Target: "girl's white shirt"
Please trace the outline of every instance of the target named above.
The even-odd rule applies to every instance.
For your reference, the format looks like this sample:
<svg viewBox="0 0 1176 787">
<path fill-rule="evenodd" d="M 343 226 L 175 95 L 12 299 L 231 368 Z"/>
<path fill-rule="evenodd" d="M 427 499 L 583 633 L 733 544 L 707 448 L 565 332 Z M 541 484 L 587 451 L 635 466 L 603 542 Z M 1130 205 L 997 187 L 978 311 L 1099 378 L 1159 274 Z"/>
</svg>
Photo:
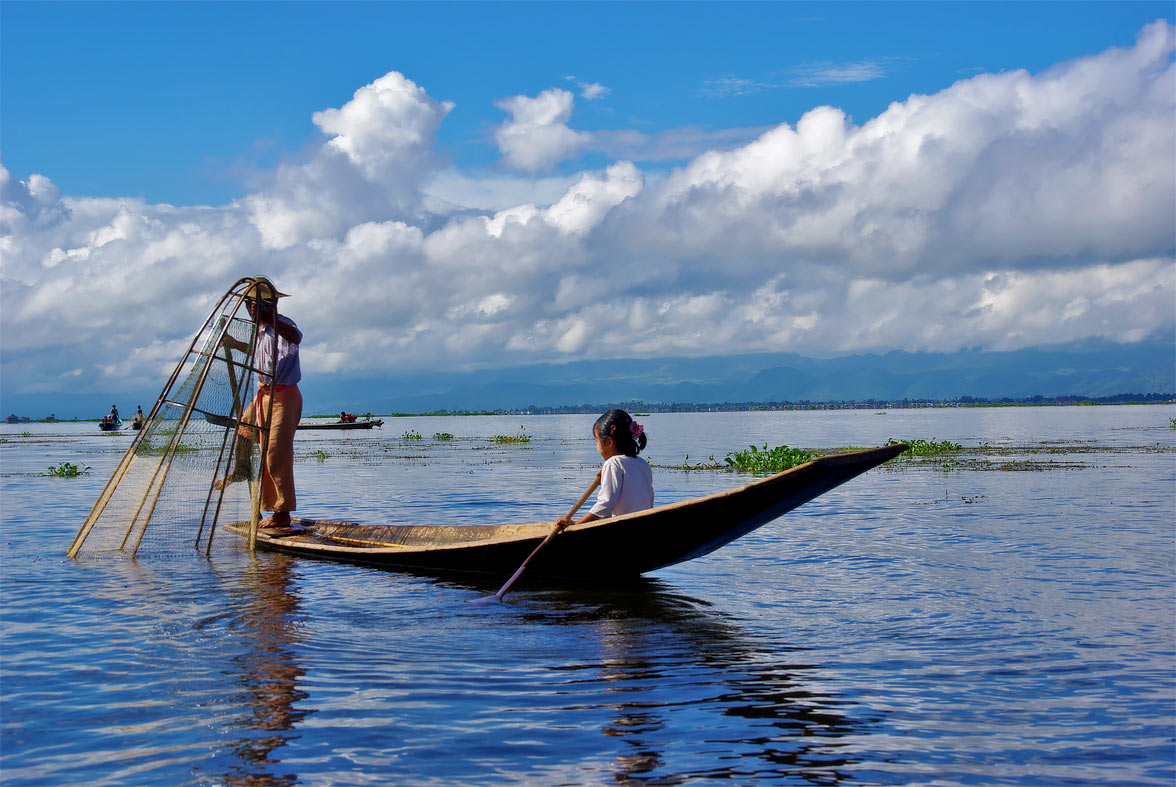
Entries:
<svg viewBox="0 0 1176 787">
<path fill-rule="evenodd" d="M 624 455 L 615 455 L 605 461 L 601 470 L 601 483 L 596 501 L 590 512 L 598 517 L 603 518 L 644 510 L 653 507 L 654 494 L 652 480 L 652 470 L 646 461 L 638 457 L 631 457 Z"/>
</svg>

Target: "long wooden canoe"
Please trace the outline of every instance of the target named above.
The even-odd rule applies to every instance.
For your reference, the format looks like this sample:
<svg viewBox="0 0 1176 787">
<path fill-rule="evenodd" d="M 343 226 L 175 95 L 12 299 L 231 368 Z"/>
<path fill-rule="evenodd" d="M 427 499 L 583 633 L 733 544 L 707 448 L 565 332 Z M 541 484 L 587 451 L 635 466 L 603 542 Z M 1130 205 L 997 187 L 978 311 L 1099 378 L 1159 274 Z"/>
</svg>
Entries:
<svg viewBox="0 0 1176 787">
<path fill-rule="evenodd" d="M 341 430 L 362 429 L 370 429 L 374 427 L 382 427 L 383 423 L 382 419 L 345 422 L 341 421 L 333 422 L 303 422 L 298 424 L 298 430 L 315 429 Z"/>
<path fill-rule="evenodd" d="M 741 488 L 626 515 L 570 526 L 555 538 L 528 566 L 527 575 L 552 578 L 631 577 L 707 554 L 866 471 L 893 458 L 908 447 L 903 443 L 879 448 L 822 457 Z M 297 555 L 434 573 L 471 572 L 507 575 L 513 573 L 551 529 L 551 522 L 493 526 L 380 526 L 343 522 L 296 519 L 289 530 L 258 532 L 257 547 Z M 248 522 L 228 526 L 236 534 L 248 535 Z"/>
</svg>

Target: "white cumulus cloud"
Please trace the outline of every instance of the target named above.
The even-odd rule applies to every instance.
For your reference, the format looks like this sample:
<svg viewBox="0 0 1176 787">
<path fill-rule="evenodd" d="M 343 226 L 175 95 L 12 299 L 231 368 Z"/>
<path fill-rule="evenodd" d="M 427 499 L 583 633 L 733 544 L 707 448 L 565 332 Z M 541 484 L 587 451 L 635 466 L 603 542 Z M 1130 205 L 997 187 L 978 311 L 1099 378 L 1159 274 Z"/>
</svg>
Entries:
<svg viewBox="0 0 1176 787">
<path fill-rule="evenodd" d="M 506 161 L 514 167 L 530 172 L 546 170 L 559 161 L 577 154 L 588 138 L 586 134 L 572 130 L 567 124 L 572 112 L 574 97 L 569 91 L 552 88 L 533 98 L 519 95 L 496 102 L 496 106 L 509 113 L 511 117 L 495 131 L 495 138 Z"/>
<path fill-rule="evenodd" d="M 439 160 L 435 135 L 451 107 L 395 71 L 361 88 L 342 105 L 313 115 L 325 139 L 301 161 L 284 163 L 259 190 L 228 206 L 178 208 L 126 198 L 84 198 L 63 194 L 45 174 L 16 177 L 0 166 L 0 370 L 6 391 L 158 387 L 216 298 L 241 275 L 267 274 L 292 297 L 282 302 L 303 329 L 305 373 L 374 377 L 411 369 L 474 367 L 576 359 L 778 351 L 818 353 L 906 350 L 1009 349 L 1099 338 L 1127 343 L 1173 331 L 1176 296 L 1176 82 L 1173 27 L 1160 21 L 1142 30 L 1136 43 L 1032 74 L 1021 71 L 975 76 L 934 94 L 907 96 L 858 126 L 836 107 L 814 107 L 797 122 L 758 131 L 752 139 L 727 138 L 668 173 L 646 173 L 635 155 L 565 178 L 459 172 Z M 654 138 L 573 129 L 571 92 L 554 90 L 498 102 L 510 117 L 495 134 L 507 163 L 534 174 L 587 149 L 609 145 L 648 149 Z M 705 139 L 706 132 L 682 130 L 683 137 Z"/>
<path fill-rule="evenodd" d="M 345 105 L 315 113 L 312 120 L 329 138 L 307 163 L 281 165 L 268 186 L 242 200 L 266 247 L 280 250 L 321 235 L 337 234 L 359 220 L 412 216 L 421 210 L 422 186 L 439 165 L 435 151 L 435 133 L 454 104 L 435 101 L 421 88 L 398 72 L 392 72 L 357 90 Z"/>
<path fill-rule="evenodd" d="M 581 97 L 588 101 L 604 99 L 611 91 L 609 88 L 598 83 L 579 83 Z"/>
</svg>

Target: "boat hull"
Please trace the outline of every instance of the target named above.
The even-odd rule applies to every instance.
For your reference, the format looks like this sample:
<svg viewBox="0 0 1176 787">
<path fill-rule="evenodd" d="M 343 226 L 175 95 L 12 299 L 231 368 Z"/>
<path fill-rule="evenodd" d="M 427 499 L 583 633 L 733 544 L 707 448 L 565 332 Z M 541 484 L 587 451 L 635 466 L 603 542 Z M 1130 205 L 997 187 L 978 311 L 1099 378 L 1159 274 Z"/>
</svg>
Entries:
<svg viewBox="0 0 1176 787">
<path fill-rule="evenodd" d="M 374 427 L 382 427 L 384 421 L 380 420 L 374 420 L 370 421 L 343 422 L 321 423 L 300 423 L 297 428 L 301 430 L 313 429 L 340 430 L 363 429 L 370 429 Z"/>
<path fill-rule="evenodd" d="M 706 555 L 862 473 L 900 454 L 905 444 L 821 458 L 738 489 L 644 511 L 568 527 L 528 564 L 528 576 L 568 579 L 631 577 Z M 311 557 L 377 565 L 428 573 L 466 572 L 511 575 L 551 530 L 551 522 L 496 526 L 378 526 L 299 519 L 289 531 L 258 531 L 258 548 Z M 248 523 L 234 523 L 229 529 L 247 535 Z"/>
</svg>

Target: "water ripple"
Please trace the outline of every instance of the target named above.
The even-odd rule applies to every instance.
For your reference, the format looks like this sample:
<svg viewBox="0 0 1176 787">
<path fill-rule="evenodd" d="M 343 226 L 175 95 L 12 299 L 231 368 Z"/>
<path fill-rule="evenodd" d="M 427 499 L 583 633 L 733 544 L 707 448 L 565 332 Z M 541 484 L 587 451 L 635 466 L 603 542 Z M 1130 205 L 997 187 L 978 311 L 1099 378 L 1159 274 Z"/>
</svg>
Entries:
<svg viewBox="0 0 1176 787">
<path fill-rule="evenodd" d="M 563 586 L 522 579 L 502 605 L 470 604 L 498 588 L 495 579 L 432 578 L 244 551 L 156 560 L 69 560 L 61 556 L 119 456 L 114 439 L 57 428 L 27 445 L 4 444 L 0 541 L 0 776 L 5 784 L 194 785 L 779 784 L 1172 784 L 1176 779 L 1172 626 L 1176 561 L 1171 528 L 1176 505 L 1172 454 L 1117 454 L 1102 467 L 1041 473 L 874 471 L 707 557 L 622 587 Z M 423 523 L 553 519 L 577 496 L 597 463 L 581 418 L 528 421 L 534 449 L 486 449 L 489 435 L 518 431 L 515 419 L 408 419 L 395 430 L 460 431 L 458 445 L 401 449 L 392 434 L 342 444 L 315 437 L 297 467 L 304 507 L 315 516 Z M 669 460 L 723 451 L 718 439 L 803 444 L 884 428 L 944 438 L 1023 441 L 1035 434 L 1129 446 L 1133 419 L 1158 418 L 1161 408 L 1061 408 L 1067 410 L 901 413 L 881 420 L 836 413 L 650 417 L 646 425 Z M 730 475 L 658 472 L 659 501 L 677 500 L 730 487 Z M 42 465 L 81 458 L 96 470 L 76 480 L 36 477 Z M 1148 438 L 1174 443 L 1168 429 Z"/>
</svg>

